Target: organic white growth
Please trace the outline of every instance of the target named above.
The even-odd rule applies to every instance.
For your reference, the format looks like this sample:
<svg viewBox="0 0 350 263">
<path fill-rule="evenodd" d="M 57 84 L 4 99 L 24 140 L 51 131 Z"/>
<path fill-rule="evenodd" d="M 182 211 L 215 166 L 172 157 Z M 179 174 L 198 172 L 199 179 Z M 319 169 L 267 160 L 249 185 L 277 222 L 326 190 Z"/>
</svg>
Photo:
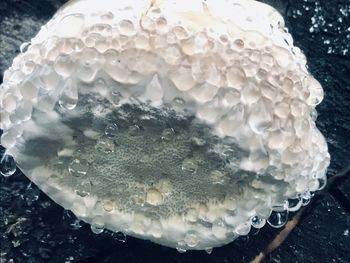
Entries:
<svg viewBox="0 0 350 263">
<path fill-rule="evenodd" d="M 324 185 L 330 158 L 324 138 L 315 126 L 315 106 L 323 100 L 323 88 L 307 71 L 305 58 L 285 29 L 283 19 L 272 7 L 250 0 L 170 0 L 166 1 L 128 0 L 74 0 L 68 2 L 40 31 L 27 48 L 15 58 L 11 67 L 5 73 L 1 91 L 1 143 L 14 158 L 24 173 L 57 203 L 72 211 L 81 219 L 90 223 L 94 232 L 99 233 L 105 228 L 149 240 L 184 251 L 188 249 L 201 249 L 206 250 L 229 243 L 240 235 L 246 235 L 252 226 L 262 228 L 267 220 L 274 227 L 285 225 L 289 211 L 297 210 L 310 199 L 309 191 L 316 191 Z"/>
</svg>

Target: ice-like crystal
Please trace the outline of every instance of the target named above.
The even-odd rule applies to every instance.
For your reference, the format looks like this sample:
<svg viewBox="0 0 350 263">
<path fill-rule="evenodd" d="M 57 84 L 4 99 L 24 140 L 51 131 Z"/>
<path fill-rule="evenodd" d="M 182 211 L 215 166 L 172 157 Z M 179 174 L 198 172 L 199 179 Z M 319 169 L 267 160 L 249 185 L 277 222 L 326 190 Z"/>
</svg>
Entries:
<svg viewBox="0 0 350 263">
<path fill-rule="evenodd" d="M 251 0 L 134 0 L 73 0 L 66 3 L 30 42 L 21 45 L 21 51 L 5 74 L 0 91 L 1 143 L 7 149 L 1 160 L 1 174 L 8 177 L 15 172 L 17 166 L 52 199 L 75 215 L 73 225 L 79 227 L 78 219 L 90 223 L 93 233 L 101 233 L 105 228 L 114 231 L 123 242 L 126 234 L 175 248 L 182 252 L 190 249 L 205 250 L 210 253 L 212 248 L 229 243 L 240 235 L 248 234 L 252 226 L 259 229 L 267 223 L 274 227 L 280 227 L 287 223 L 289 211 L 295 211 L 310 201 L 313 192 L 325 186 L 329 156 L 326 141 L 315 125 L 317 114 L 315 108 L 323 99 L 323 89 L 307 70 L 305 58 L 293 45 L 292 38 L 284 26 L 283 18 L 270 6 Z M 38 197 L 36 192 L 31 192 L 30 202 Z"/>
</svg>

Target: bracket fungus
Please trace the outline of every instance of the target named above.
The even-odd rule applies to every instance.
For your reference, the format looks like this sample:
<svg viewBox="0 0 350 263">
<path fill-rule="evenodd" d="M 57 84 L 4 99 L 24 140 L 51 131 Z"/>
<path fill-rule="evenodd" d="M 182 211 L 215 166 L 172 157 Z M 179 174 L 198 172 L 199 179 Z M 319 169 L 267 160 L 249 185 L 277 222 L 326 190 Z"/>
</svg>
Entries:
<svg viewBox="0 0 350 263">
<path fill-rule="evenodd" d="M 280 14 L 270 6 L 251 0 L 115 0 L 73 0 L 65 4 L 31 41 L 14 60 L 12 65 L 5 73 L 1 91 L 1 143 L 7 150 L 2 162 L 13 162 L 9 156 L 13 156 L 19 168 L 53 200 L 89 224 L 96 234 L 105 228 L 148 240 L 183 251 L 190 249 L 206 250 L 229 243 L 239 236 L 248 234 L 251 227 L 262 228 L 266 222 L 275 227 L 284 226 L 290 211 L 296 211 L 310 199 L 310 193 L 323 187 L 326 181 L 326 171 L 330 159 L 325 140 L 315 125 L 316 107 L 323 99 L 323 88 L 307 71 L 305 56 L 294 44 Z M 9 176 L 14 170 L 7 167 L 2 173 Z"/>
</svg>

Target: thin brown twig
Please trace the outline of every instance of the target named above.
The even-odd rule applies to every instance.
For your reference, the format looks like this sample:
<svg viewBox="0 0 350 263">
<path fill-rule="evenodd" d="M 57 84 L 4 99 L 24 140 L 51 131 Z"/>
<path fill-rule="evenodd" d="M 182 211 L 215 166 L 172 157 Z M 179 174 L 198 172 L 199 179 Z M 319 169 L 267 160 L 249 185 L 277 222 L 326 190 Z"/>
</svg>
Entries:
<svg viewBox="0 0 350 263">
<path fill-rule="evenodd" d="M 304 209 L 302 209 L 288 222 L 283 230 L 269 243 L 267 247 L 266 247 L 261 251 L 259 255 L 257 255 L 251 263 L 259 263 L 261 262 L 270 254 L 282 244 L 289 235 L 292 230 L 297 226 L 300 221 Z"/>
<path fill-rule="evenodd" d="M 263 261 L 270 254 L 280 246 L 285 240 L 296 226 L 299 224 L 306 209 L 307 208 L 303 208 L 288 222 L 283 230 L 264 248 L 254 259 L 251 263 L 259 263 Z M 327 194 L 325 193 L 330 193 L 331 189 L 341 180 L 346 180 L 347 176 L 350 171 L 350 165 L 349 165 L 335 175 L 330 178 L 326 187 L 322 190 L 316 194 L 320 196 Z M 311 201 L 315 203 L 316 198 Z M 310 207 L 311 203 L 307 206 Z"/>
</svg>

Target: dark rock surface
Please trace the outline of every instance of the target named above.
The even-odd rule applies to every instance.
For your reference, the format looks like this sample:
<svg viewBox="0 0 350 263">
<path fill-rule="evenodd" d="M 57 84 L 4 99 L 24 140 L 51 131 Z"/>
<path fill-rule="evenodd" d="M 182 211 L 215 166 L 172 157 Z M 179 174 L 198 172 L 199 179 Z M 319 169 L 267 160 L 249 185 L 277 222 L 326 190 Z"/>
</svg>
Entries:
<svg viewBox="0 0 350 263">
<path fill-rule="evenodd" d="M 279 10 L 286 19 L 286 23 L 294 38 L 297 46 L 304 50 L 309 62 L 309 69 L 322 84 L 325 91 L 325 100 L 317 109 L 319 113 L 317 125 L 327 139 L 332 159 L 328 174 L 332 181 L 330 186 L 321 194 L 316 196 L 304 211 L 300 222 L 281 246 L 267 257 L 266 262 L 350 262 L 350 111 L 350 2 L 346 0 L 263 0 Z M 53 202 L 24 176 L 18 171 L 10 178 L 0 177 L 0 262 L 159 262 L 249 262 L 269 244 L 280 230 L 265 226 L 259 233 L 252 231 L 248 237 L 243 237 L 224 247 L 215 249 L 211 255 L 201 252 L 188 252 L 181 254 L 175 250 L 157 245 L 150 242 L 127 237 L 126 243 L 123 234 L 106 231 L 99 235 L 92 234 L 88 225 L 76 221 L 74 217 Z M 11 61 L 19 51 L 20 44 L 30 40 L 40 28 L 53 14 L 58 7 L 63 4 L 64 0 L 1 0 L 0 5 L 0 69 L 1 73 L 11 65 Z M 334 180 L 331 179 L 341 173 L 345 175 Z"/>
</svg>

